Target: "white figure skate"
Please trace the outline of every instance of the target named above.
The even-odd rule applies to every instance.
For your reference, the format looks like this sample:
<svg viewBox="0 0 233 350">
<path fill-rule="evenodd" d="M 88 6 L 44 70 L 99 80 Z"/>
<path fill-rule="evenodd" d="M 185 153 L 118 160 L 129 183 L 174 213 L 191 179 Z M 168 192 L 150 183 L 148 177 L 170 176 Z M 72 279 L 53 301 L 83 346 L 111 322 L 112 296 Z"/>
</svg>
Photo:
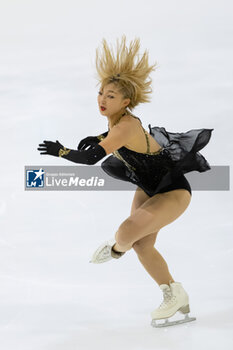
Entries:
<svg viewBox="0 0 233 350">
<path fill-rule="evenodd" d="M 89 262 L 98 264 L 106 262 L 114 258 L 118 259 L 119 258 L 126 253 L 124 252 L 116 252 L 112 250 L 112 248 L 116 242 L 117 241 L 113 238 L 105 242 L 99 246 L 99 247 L 94 253 L 91 260 Z"/>
<path fill-rule="evenodd" d="M 188 313 L 190 312 L 189 303 L 189 299 L 188 295 L 182 286 L 180 282 L 173 282 L 169 285 L 165 284 L 160 284 L 160 288 L 163 292 L 163 296 L 164 300 L 157 309 L 151 312 L 152 321 L 151 324 L 152 326 L 157 328 L 159 327 L 163 327 L 190 322 L 197 319 L 194 317 L 189 317 Z M 185 314 L 185 318 L 180 320 L 172 321 L 167 320 L 174 315 L 175 315 L 177 311 L 182 312 L 180 313 Z M 161 323 L 156 322 L 156 321 L 165 319 L 165 322 Z"/>
</svg>

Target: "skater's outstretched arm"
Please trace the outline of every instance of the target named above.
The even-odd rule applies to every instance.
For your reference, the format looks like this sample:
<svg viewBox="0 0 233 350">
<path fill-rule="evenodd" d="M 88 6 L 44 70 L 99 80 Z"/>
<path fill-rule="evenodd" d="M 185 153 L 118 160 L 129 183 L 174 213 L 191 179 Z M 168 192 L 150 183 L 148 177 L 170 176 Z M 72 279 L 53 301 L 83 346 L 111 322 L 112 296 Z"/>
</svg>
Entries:
<svg viewBox="0 0 233 350">
<path fill-rule="evenodd" d="M 129 121 L 122 121 L 120 124 L 116 125 L 109 131 L 104 134 L 97 136 L 103 140 L 98 143 L 90 143 L 91 147 L 86 150 L 82 149 L 75 151 L 77 150 L 68 149 L 62 145 L 59 141 L 54 142 L 50 141 L 42 141 L 45 142 L 39 145 L 38 151 L 44 151 L 39 154 L 47 154 L 59 157 L 62 157 L 73 162 L 91 165 L 95 164 L 104 157 L 108 154 L 113 152 L 128 143 L 135 135 L 134 129 Z M 82 146 L 86 147 L 84 143 L 78 146 L 81 148 Z M 101 136 L 106 136 L 105 139 Z"/>
<path fill-rule="evenodd" d="M 93 145 L 87 150 L 76 150 L 68 149 L 62 145 L 59 141 L 54 142 L 50 141 L 42 141 L 45 143 L 39 144 L 40 148 L 36 148 L 40 151 L 44 151 L 39 154 L 46 154 L 64 158 L 70 161 L 77 163 L 79 163 L 91 165 L 95 164 L 106 155 L 106 152 L 103 147 L 102 147 L 98 144 Z"/>
</svg>

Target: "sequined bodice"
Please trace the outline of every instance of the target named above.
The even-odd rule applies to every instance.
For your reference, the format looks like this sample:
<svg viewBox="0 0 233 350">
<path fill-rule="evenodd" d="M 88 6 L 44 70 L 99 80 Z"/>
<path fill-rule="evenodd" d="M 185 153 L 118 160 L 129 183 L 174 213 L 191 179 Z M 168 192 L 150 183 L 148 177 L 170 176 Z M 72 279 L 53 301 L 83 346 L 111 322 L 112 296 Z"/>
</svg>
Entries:
<svg viewBox="0 0 233 350">
<path fill-rule="evenodd" d="M 118 159 L 122 160 L 129 170 L 134 176 L 137 179 L 145 183 L 151 182 L 155 184 L 160 181 L 163 176 L 174 166 L 174 164 L 165 148 L 162 148 L 158 153 L 153 155 L 149 154 L 136 152 L 124 147 L 119 148 L 114 154 Z"/>
<path fill-rule="evenodd" d="M 142 125 L 140 118 L 137 117 L 131 114 L 130 115 L 139 120 L 145 135 L 147 143 L 147 152 L 145 153 L 138 152 L 131 150 L 124 146 L 117 150 L 113 152 L 113 155 L 122 161 L 126 165 L 129 170 L 140 177 L 144 177 L 147 182 L 149 178 L 153 180 L 162 178 L 165 173 L 170 170 L 173 165 L 168 153 L 165 148 L 161 147 L 158 151 L 154 152 L 150 152 L 150 147 L 148 135 L 147 135 L 145 130 Z"/>
<path fill-rule="evenodd" d="M 161 147 L 157 152 L 150 152 L 150 147 L 148 135 L 142 125 L 140 118 L 137 117 L 131 114 L 131 116 L 139 120 L 145 135 L 147 143 L 147 152 L 145 153 L 138 152 L 131 150 L 124 146 L 117 150 L 113 152 L 113 155 L 124 163 L 128 170 L 128 175 L 131 180 L 136 183 L 140 182 L 143 185 L 153 184 L 153 187 L 157 185 L 163 177 L 174 165 L 165 147 Z"/>
</svg>

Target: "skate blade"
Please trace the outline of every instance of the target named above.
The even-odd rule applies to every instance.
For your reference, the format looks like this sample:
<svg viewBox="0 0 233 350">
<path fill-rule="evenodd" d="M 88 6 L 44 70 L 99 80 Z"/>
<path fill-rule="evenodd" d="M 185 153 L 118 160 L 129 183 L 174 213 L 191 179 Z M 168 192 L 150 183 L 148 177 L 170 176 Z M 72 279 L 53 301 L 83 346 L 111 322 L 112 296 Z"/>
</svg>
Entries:
<svg viewBox="0 0 233 350">
<path fill-rule="evenodd" d="M 181 324 L 189 322 L 196 320 L 196 318 L 194 317 L 190 317 L 188 316 L 190 315 L 186 314 L 184 319 L 174 321 L 170 321 L 167 319 L 165 319 L 165 322 L 161 323 L 155 322 L 160 320 L 153 319 L 151 323 L 151 326 L 156 328 L 160 328 L 170 326 Z"/>
</svg>

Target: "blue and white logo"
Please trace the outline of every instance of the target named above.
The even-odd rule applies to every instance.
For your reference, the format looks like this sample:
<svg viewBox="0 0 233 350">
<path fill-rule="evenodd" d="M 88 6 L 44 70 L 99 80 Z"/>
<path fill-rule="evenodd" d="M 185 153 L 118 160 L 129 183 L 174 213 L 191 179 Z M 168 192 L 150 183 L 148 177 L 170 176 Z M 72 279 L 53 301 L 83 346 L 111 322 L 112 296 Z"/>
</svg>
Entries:
<svg viewBox="0 0 233 350">
<path fill-rule="evenodd" d="M 27 170 L 26 173 L 26 187 L 32 187 L 30 188 L 37 187 L 44 187 L 44 176 L 45 172 L 42 169 L 38 170 Z"/>
</svg>

